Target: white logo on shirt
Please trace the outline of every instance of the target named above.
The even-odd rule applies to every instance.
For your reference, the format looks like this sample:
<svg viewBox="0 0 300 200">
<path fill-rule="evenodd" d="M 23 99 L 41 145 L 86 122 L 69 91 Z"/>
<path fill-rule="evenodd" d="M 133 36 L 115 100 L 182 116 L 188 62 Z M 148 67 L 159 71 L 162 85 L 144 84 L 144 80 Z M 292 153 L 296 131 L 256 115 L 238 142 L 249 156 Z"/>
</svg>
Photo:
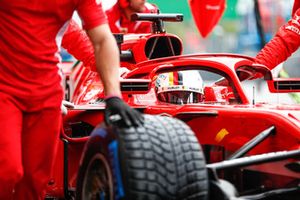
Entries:
<svg viewBox="0 0 300 200">
<path fill-rule="evenodd" d="M 299 19 L 300 21 L 300 15 L 299 17 L 296 13 L 294 16 L 294 18 L 296 18 L 291 20 L 292 23 L 297 25 L 300 26 Z"/>
<path fill-rule="evenodd" d="M 289 30 L 299 35 L 300 35 L 300 31 L 297 27 L 293 26 L 286 26 L 285 29 L 288 30 Z"/>
</svg>

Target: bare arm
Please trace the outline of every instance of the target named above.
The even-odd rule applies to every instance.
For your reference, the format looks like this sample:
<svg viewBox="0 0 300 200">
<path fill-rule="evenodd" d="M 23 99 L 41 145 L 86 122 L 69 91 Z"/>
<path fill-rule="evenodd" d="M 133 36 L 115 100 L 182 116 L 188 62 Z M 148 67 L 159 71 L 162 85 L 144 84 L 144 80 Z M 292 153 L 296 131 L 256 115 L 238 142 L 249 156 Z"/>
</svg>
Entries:
<svg viewBox="0 0 300 200">
<path fill-rule="evenodd" d="M 119 51 L 115 39 L 112 34 L 108 25 L 103 23 L 102 25 L 98 26 L 87 31 L 87 32 L 94 47 L 95 56 L 96 62 L 96 68 L 104 85 L 104 91 L 106 96 L 114 95 L 115 96 L 121 96 L 120 86 L 119 79 L 119 68 L 120 64 L 119 57 Z"/>
</svg>

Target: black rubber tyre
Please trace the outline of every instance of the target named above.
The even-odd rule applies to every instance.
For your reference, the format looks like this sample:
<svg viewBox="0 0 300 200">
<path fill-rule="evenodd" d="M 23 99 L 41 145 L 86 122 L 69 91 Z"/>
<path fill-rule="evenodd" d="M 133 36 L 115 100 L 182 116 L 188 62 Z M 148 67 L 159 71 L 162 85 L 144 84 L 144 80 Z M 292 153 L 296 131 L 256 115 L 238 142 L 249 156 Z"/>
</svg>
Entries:
<svg viewBox="0 0 300 200">
<path fill-rule="evenodd" d="M 149 115 L 145 115 L 145 123 L 143 127 L 111 130 L 107 129 L 101 129 L 101 134 L 93 134 L 87 144 L 84 156 L 79 170 L 76 193 L 76 199 L 85 200 L 94 199 L 89 195 L 85 194 L 93 184 L 93 182 L 99 182 L 103 186 L 98 193 L 97 199 L 152 200 L 164 200 L 168 199 L 181 200 L 206 200 L 208 197 L 208 180 L 204 157 L 198 141 L 191 129 L 183 122 L 173 118 Z M 98 197 L 102 195 L 103 199 Z"/>
</svg>

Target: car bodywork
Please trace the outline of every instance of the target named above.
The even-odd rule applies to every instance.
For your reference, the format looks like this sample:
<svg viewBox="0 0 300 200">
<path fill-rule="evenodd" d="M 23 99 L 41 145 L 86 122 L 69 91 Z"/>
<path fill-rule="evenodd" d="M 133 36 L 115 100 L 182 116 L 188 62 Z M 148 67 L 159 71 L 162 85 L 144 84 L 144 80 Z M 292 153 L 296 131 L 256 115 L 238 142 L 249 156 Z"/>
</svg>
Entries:
<svg viewBox="0 0 300 200">
<path fill-rule="evenodd" d="M 263 81 L 268 83 L 271 92 L 300 92 L 299 80 L 279 80 L 272 77 L 272 73 L 265 66 L 250 67 L 254 60 L 249 56 L 230 54 L 202 54 L 182 55 L 182 41 L 176 35 L 160 31 L 150 34 L 134 34 L 119 36 L 121 60 L 121 66 L 126 70 L 120 76 L 123 99 L 131 106 L 147 114 L 169 116 L 183 120 L 194 132 L 203 148 L 208 163 L 214 163 L 240 157 L 246 154 L 249 156 L 281 151 L 300 150 L 300 105 L 272 104 L 255 102 L 255 99 L 249 99 L 247 92 L 242 85 L 243 81 L 248 81 L 263 76 Z M 56 162 L 52 179 L 48 185 L 48 196 L 68 197 L 75 188 L 77 171 L 84 145 L 94 127 L 103 121 L 104 101 L 103 86 L 96 72 L 91 71 L 79 62 L 66 72 L 66 81 L 65 79 L 67 99 L 75 104 L 74 108 L 68 110 L 68 114 L 64 118 L 64 122 L 58 156 Z M 299 163 L 294 157 L 275 162 L 251 165 L 236 169 L 222 169 L 217 172 L 218 176 L 233 183 L 238 190 L 240 194 L 255 194 L 278 188 L 297 187 L 300 182 Z M 161 73 L 177 72 L 188 70 L 200 72 L 204 81 L 203 91 L 205 97 L 203 102 L 190 104 L 174 104 L 160 101 L 157 97 L 155 86 L 156 76 Z M 258 137 L 264 139 L 256 139 L 256 144 L 240 155 L 235 156 L 240 150 L 249 145 L 249 141 Z M 165 18 L 173 19 L 174 15 Z"/>
</svg>

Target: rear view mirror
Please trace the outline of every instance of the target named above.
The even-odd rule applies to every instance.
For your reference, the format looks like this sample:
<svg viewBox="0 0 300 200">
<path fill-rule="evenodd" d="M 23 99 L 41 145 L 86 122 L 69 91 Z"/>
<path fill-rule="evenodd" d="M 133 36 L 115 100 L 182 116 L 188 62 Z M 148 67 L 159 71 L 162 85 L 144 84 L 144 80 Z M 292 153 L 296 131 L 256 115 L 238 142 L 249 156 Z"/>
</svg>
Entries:
<svg viewBox="0 0 300 200">
<path fill-rule="evenodd" d="M 270 92 L 275 93 L 285 93 L 300 92 L 300 78 L 275 78 L 277 79 L 267 81 Z"/>
<path fill-rule="evenodd" d="M 120 79 L 120 84 L 122 93 L 131 94 L 144 94 L 148 92 L 150 90 L 151 86 L 151 80 L 149 79 L 122 79 L 121 81 Z"/>
</svg>

